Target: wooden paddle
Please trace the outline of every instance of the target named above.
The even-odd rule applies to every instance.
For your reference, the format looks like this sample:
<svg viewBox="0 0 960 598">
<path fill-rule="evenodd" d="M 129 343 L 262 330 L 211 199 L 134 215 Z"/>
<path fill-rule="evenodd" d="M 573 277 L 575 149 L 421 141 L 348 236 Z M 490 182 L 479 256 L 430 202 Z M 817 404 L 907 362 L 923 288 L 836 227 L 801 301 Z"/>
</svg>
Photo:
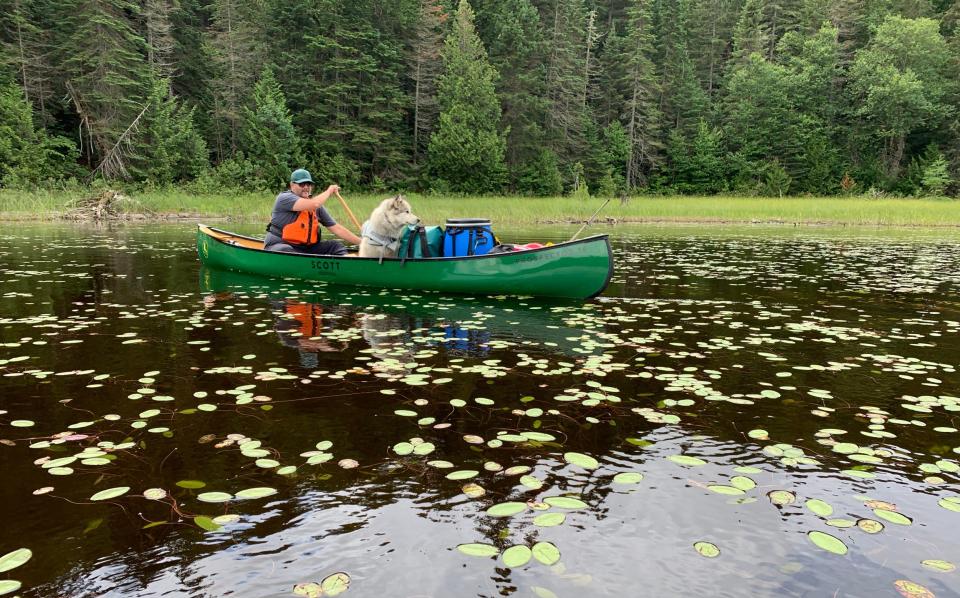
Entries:
<svg viewBox="0 0 960 598">
<path fill-rule="evenodd" d="M 349 207 L 347 203 L 338 190 L 336 194 L 341 203 L 358 231 L 362 228 L 360 223 Z"/>
<path fill-rule="evenodd" d="M 571 238 L 568 242 L 576 239 L 584 229 L 591 225 L 594 220 L 597 216 L 603 209 L 611 200 L 613 198 L 609 198 L 602 204 L 590 218 Z"/>
</svg>

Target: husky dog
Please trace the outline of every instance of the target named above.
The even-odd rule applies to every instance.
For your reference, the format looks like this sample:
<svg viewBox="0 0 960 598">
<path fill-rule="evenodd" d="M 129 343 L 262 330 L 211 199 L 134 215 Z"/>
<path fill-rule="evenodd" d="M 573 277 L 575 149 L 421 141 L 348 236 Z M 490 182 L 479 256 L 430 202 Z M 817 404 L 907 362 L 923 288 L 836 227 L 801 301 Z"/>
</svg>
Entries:
<svg viewBox="0 0 960 598">
<path fill-rule="evenodd" d="M 401 237 L 407 225 L 416 224 L 421 220 L 411 212 L 411 207 L 407 200 L 400 194 L 395 197 L 383 200 L 363 225 L 361 231 L 361 241 L 359 249 L 359 257 L 393 257 L 397 255 Z"/>
</svg>

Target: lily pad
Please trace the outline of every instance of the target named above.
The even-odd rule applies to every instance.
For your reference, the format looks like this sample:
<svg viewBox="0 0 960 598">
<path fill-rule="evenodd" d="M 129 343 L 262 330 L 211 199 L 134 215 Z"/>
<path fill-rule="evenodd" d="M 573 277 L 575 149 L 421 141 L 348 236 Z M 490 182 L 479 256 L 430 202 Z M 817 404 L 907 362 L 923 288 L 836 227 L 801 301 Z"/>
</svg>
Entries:
<svg viewBox="0 0 960 598">
<path fill-rule="evenodd" d="M 833 514 L 834 510 L 832 506 L 822 500 L 816 499 L 809 499 L 805 504 L 807 508 L 815 514 L 821 517 L 826 518 Z"/>
<path fill-rule="evenodd" d="M 960 503 L 954 502 L 947 499 L 941 499 L 938 503 L 938 505 L 945 509 L 956 512 L 960 512 Z"/>
<path fill-rule="evenodd" d="M 421 456 L 425 456 L 430 454 L 435 450 L 435 446 L 433 443 L 425 442 L 415 446 L 413 451 L 415 455 Z"/>
<path fill-rule="evenodd" d="M 501 557 L 505 565 L 509 568 L 516 568 L 526 565 L 530 560 L 532 556 L 532 551 L 527 546 L 521 545 L 515 545 L 505 550 Z"/>
<path fill-rule="evenodd" d="M 942 560 L 930 559 L 928 560 L 924 560 L 921 564 L 926 567 L 935 571 L 947 573 L 952 572 L 956 569 L 956 565 L 950 562 Z"/>
<path fill-rule="evenodd" d="M 796 495 L 790 491 L 782 490 L 776 490 L 768 493 L 767 495 L 772 504 L 782 506 L 793 504 L 796 500 Z"/>
<path fill-rule="evenodd" d="M 521 485 L 532 490 L 538 490 L 543 487 L 543 481 L 538 478 L 534 476 L 528 475 L 524 475 L 519 480 Z"/>
<path fill-rule="evenodd" d="M 161 500 L 167 497 L 167 493 L 166 490 L 159 488 L 151 488 L 144 491 L 143 495 L 145 499 L 152 500 Z"/>
<path fill-rule="evenodd" d="M 328 576 L 321 581 L 320 585 L 324 596 L 336 596 L 344 592 L 348 589 L 351 579 L 346 573 L 338 572 Z"/>
<path fill-rule="evenodd" d="M 534 558 L 538 561 L 547 566 L 551 566 L 559 562 L 561 555 L 559 549 L 553 544 L 549 542 L 538 542 L 533 546 L 531 551 Z"/>
<path fill-rule="evenodd" d="M 616 484 L 637 484 L 643 479 L 643 475 L 635 472 L 625 472 L 617 474 L 613 479 L 612 482 Z"/>
<path fill-rule="evenodd" d="M 717 558 L 720 554 L 720 549 L 714 544 L 709 542 L 701 541 L 702 542 L 697 542 L 693 545 L 696 551 L 703 556 L 709 558 Z"/>
<path fill-rule="evenodd" d="M 182 488 L 189 489 L 200 489 L 205 487 L 206 483 L 202 481 L 196 480 L 183 480 L 176 482 L 175 486 L 176 485 Z"/>
<path fill-rule="evenodd" d="M 486 494 L 486 490 L 478 484 L 472 483 L 468 483 L 462 487 L 462 492 L 467 496 L 471 498 L 480 498 Z"/>
<path fill-rule="evenodd" d="M 248 489 L 242 490 L 236 493 L 236 498 L 241 499 L 248 499 L 246 500 L 264 498 L 276 494 L 278 490 L 268 487 L 254 487 Z"/>
<path fill-rule="evenodd" d="M 112 499 L 121 496 L 129 491 L 131 487 L 117 487 L 104 490 L 99 492 L 90 497 L 90 500 L 95 501 L 103 501 Z"/>
<path fill-rule="evenodd" d="M 567 462 L 585 469 L 592 470 L 599 467 L 599 462 L 591 456 L 575 452 L 569 452 L 564 454 L 564 458 Z"/>
<path fill-rule="evenodd" d="M 14 592 L 20 589 L 22 585 L 21 582 L 14 580 L 0 580 L 0 595 L 3 595 Z"/>
<path fill-rule="evenodd" d="M 829 534 L 818 531 L 812 531 L 808 533 L 808 537 L 813 544 L 822 549 L 829 552 L 840 555 L 845 555 L 848 551 L 847 546 L 839 539 Z"/>
<path fill-rule="evenodd" d="M 564 513 L 554 512 L 549 512 L 536 516 L 533 520 L 533 525 L 540 527 L 553 527 L 561 525 L 566 520 L 566 516 Z"/>
<path fill-rule="evenodd" d="M 673 455 L 668 458 L 672 461 L 680 465 L 693 467 L 694 466 L 701 466 L 706 464 L 706 461 L 695 457 L 684 455 Z"/>
<path fill-rule="evenodd" d="M 202 502 L 211 503 L 221 503 L 233 500 L 233 495 L 223 492 L 205 492 L 197 495 L 197 499 Z"/>
<path fill-rule="evenodd" d="M 866 533 L 871 534 L 876 534 L 884 530 L 884 525 L 877 521 L 869 519 L 861 519 L 857 521 L 857 527 Z"/>
<path fill-rule="evenodd" d="M 405 456 L 409 455 L 413 453 L 415 446 L 408 442 L 401 442 L 393 445 L 393 451 L 397 454 L 401 456 Z"/>
<path fill-rule="evenodd" d="M 894 582 L 894 586 L 900 594 L 906 598 L 935 598 L 935 594 L 925 587 L 912 581 L 904 580 L 898 580 Z"/>
<path fill-rule="evenodd" d="M 517 502 L 506 502 L 504 503 L 496 504 L 487 509 L 487 514 L 492 517 L 511 517 L 516 515 L 525 511 L 527 507 L 525 503 Z"/>
<path fill-rule="evenodd" d="M 556 496 L 554 497 L 547 497 L 542 501 L 553 507 L 572 510 L 587 508 L 588 505 L 580 499 L 562 496 Z"/>
<path fill-rule="evenodd" d="M 216 522 L 211 518 L 207 516 L 197 515 L 199 516 L 194 517 L 194 523 L 199 527 L 205 530 L 210 531 L 215 531 L 220 530 L 222 526 Z"/>
<path fill-rule="evenodd" d="M 446 475 L 446 478 L 450 480 L 462 480 L 469 479 L 475 477 L 479 475 L 479 471 L 473 470 L 458 470 Z"/>
<path fill-rule="evenodd" d="M 891 511 L 882 509 L 874 509 L 873 511 L 876 516 L 889 522 L 894 524 L 908 526 L 912 524 L 912 519 L 895 511 Z"/>
<path fill-rule="evenodd" d="M 756 482 L 749 477 L 741 476 L 734 476 L 730 481 L 730 485 L 734 487 L 743 491 L 747 491 L 752 489 L 756 487 Z"/>
<path fill-rule="evenodd" d="M 469 556 L 484 557 L 494 557 L 499 555 L 500 553 L 499 549 L 492 545 L 479 543 L 471 543 L 469 544 L 462 544 L 457 546 L 457 549 L 462 553 Z"/>
<path fill-rule="evenodd" d="M 26 548 L 21 548 L 0 557 L 0 573 L 9 571 L 22 565 L 31 559 L 33 554 L 31 550 Z"/>
</svg>

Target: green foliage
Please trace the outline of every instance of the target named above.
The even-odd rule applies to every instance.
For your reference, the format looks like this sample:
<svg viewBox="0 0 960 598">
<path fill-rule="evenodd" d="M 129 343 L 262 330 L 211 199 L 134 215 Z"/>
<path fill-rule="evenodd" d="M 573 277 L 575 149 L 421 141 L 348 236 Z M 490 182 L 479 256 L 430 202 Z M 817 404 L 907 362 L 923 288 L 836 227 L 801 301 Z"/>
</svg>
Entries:
<svg viewBox="0 0 960 598">
<path fill-rule="evenodd" d="M 543 149 L 535 160 L 522 169 L 516 184 L 516 191 L 524 195 L 545 196 L 557 196 L 563 193 L 563 182 L 558 163 L 557 157 L 550 149 Z"/>
<path fill-rule="evenodd" d="M 925 194 L 933 196 L 942 196 L 948 187 L 952 182 L 952 178 L 949 171 L 949 165 L 945 157 L 938 152 L 937 156 L 924 167 L 921 183 Z"/>
<path fill-rule="evenodd" d="M 711 129 L 705 121 L 701 120 L 698 126 L 697 132 L 692 142 L 688 143 L 679 132 L 675 131 L 668 146 L 668 154 L 671 166 L 671 182 L 674 189 L 682 193 L 691 193 L 699 195 L 707 195 L 719 193 L 727 189 L 727 169 L 722 142 L 722 132 Z"/>
<path fill-rule="evenodd" d="M 149 106 L 141 119 L 134 142 L 135 148 L 134 157 L 129 167 L 130 174 L 137 180 L 163 185 L 195 178 L 205 170 L 208 160 L 206 143 L 194 127 L 194 109 L 185 108 L 169 91 L 169 81 L 157 79 L 148 100 Z"/>
<path fill-rule="evenodd" d="M 596 193 L 618 195 L 642 188 L 661 193 L 782 192 L 801 194 L 841 194 L 844 174 L 856 181 L 856 190 L 909 195 L 960 192 L 960 4 L 943 0 L 470 0 L 466 3 L 449 0 L 143 0 L 0 0 L 0 64 L 7 132 L 3 140 L 3 185 L 26 185 L 47 175 L 83 178 L 107 156 L 115 157 L 98 174 L 106 180 L 130 175 L 146 184 L 167 185 L 202 175 L 192 185 L 276 190 L 292 167 L 307 166 L 318 176 L 358 189 L 429 189 L 455 192 L 544 194 L 574 187 L 576 163 Z M 924 154 L 928 146 L 938 147 L 948 165 Z M 154 83 L 167 80 L 165 93 Z"/>
<path fill-rule="evenodd" d="M 65 80 L 66 91 L 87 141 L 84 146 L 93 166 L 109 153 L 141 111 L 149 93 L 153 76 L 150 66 L 144 59 L 145 41 L 137 31 L 132 18 L 140 12 L 138 6 L 127 0 L 70 0 L 57 6 L 58 24 L 64 33 L 56 47 L 60 56 L 60 77 Z M 108 177 L 122 176 L 124 172 L 107 169 L 103 174 Z"/>
<path fill-rule="evenodd" d="M 759 190 L 762 195 L 769 196 L 783 197 L 789 192 L 792 181 L 791 177 L 783 167 L 775 160 L 765 164 L 762 170 L 762 178 Z"/>
<path fill-rule="evenodd" d="M 265 181 L 270 188 L 281 188 L 286 181 L 291 170 L 305 163 L 300 140 L 293 126 L 291 114 L 286 105 L 284 94 L 271 69 L 267 67 L 263 71 L 253 90 L 253 108 L 244 108 L 241 132 L 242 144 L 247 153 L 247 157 L 255 166 L 254 180 Z"/>
<path fill-rule="evenodd" d="M 939 24 L 931 19 L 907 19 L 897 16 L 888 16 L 879 26 L 872 41 L 857 56 L 851 68 L 851 94 L 855 112 L 869 128 L 864 135 L 882 140 L 880 159 L 884 167 L 884 174 L 891 180 L 897 177 L 906 149 L 906 136 L 921 130 L 928 130 L 938 126 L 954 109 L 944 102 L 952 84 L 947 77 L 948 55 L 945 41 L 939 31 Z"/>
<path fill-rule="evenodd" d="M 61 137 L 49 137 L 42 131 L 34 127 L 31 105 L 24 99 L 22 89 L 10 82 L 0 85 L 0 187 L 31 187 L 47 181 L 63 179 L 77 174 L 75 164 L 77 152 L 72 143 Z"/>
<path fill-rule="evenodd" d="M 452 191 L 467 193 L 495 193 L 503 188 L 505 173 L 505 136 L 497 130 L 501 114 L 499 102 L 494 89 L 497 73 L 487 60 L 486 53 L 474 29 L 474 14 L 466 0 L 461 0 L 451 32 L 446 41 L 443 55 L 444 69 L 438 84 L 441 112 L 437 131 L 432 135 L 429 147 L 430 172 L 438 179 L 439 185 Z"/>
</svg>

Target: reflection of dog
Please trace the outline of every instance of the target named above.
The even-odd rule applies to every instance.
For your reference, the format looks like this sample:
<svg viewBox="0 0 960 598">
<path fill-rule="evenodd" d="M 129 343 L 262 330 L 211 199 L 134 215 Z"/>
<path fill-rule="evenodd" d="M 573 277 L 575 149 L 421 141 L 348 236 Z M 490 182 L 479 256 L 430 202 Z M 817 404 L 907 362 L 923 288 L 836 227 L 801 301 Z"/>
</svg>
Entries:
<svg viewBox="0 0 960 598">
<path fill-rule="evenodd" d="M 359 257 L 393 257 L 397 255 L 401 236 L 405 227 L 410 224 L 416 224 L 420 219 L 411 212 L 411 206 L 401 194 L 381 202 L 379 206 L 372 212 L 370 218 L 363 225 L 361 231 L 362 238 L 359 249 Z"/>
</svg>

